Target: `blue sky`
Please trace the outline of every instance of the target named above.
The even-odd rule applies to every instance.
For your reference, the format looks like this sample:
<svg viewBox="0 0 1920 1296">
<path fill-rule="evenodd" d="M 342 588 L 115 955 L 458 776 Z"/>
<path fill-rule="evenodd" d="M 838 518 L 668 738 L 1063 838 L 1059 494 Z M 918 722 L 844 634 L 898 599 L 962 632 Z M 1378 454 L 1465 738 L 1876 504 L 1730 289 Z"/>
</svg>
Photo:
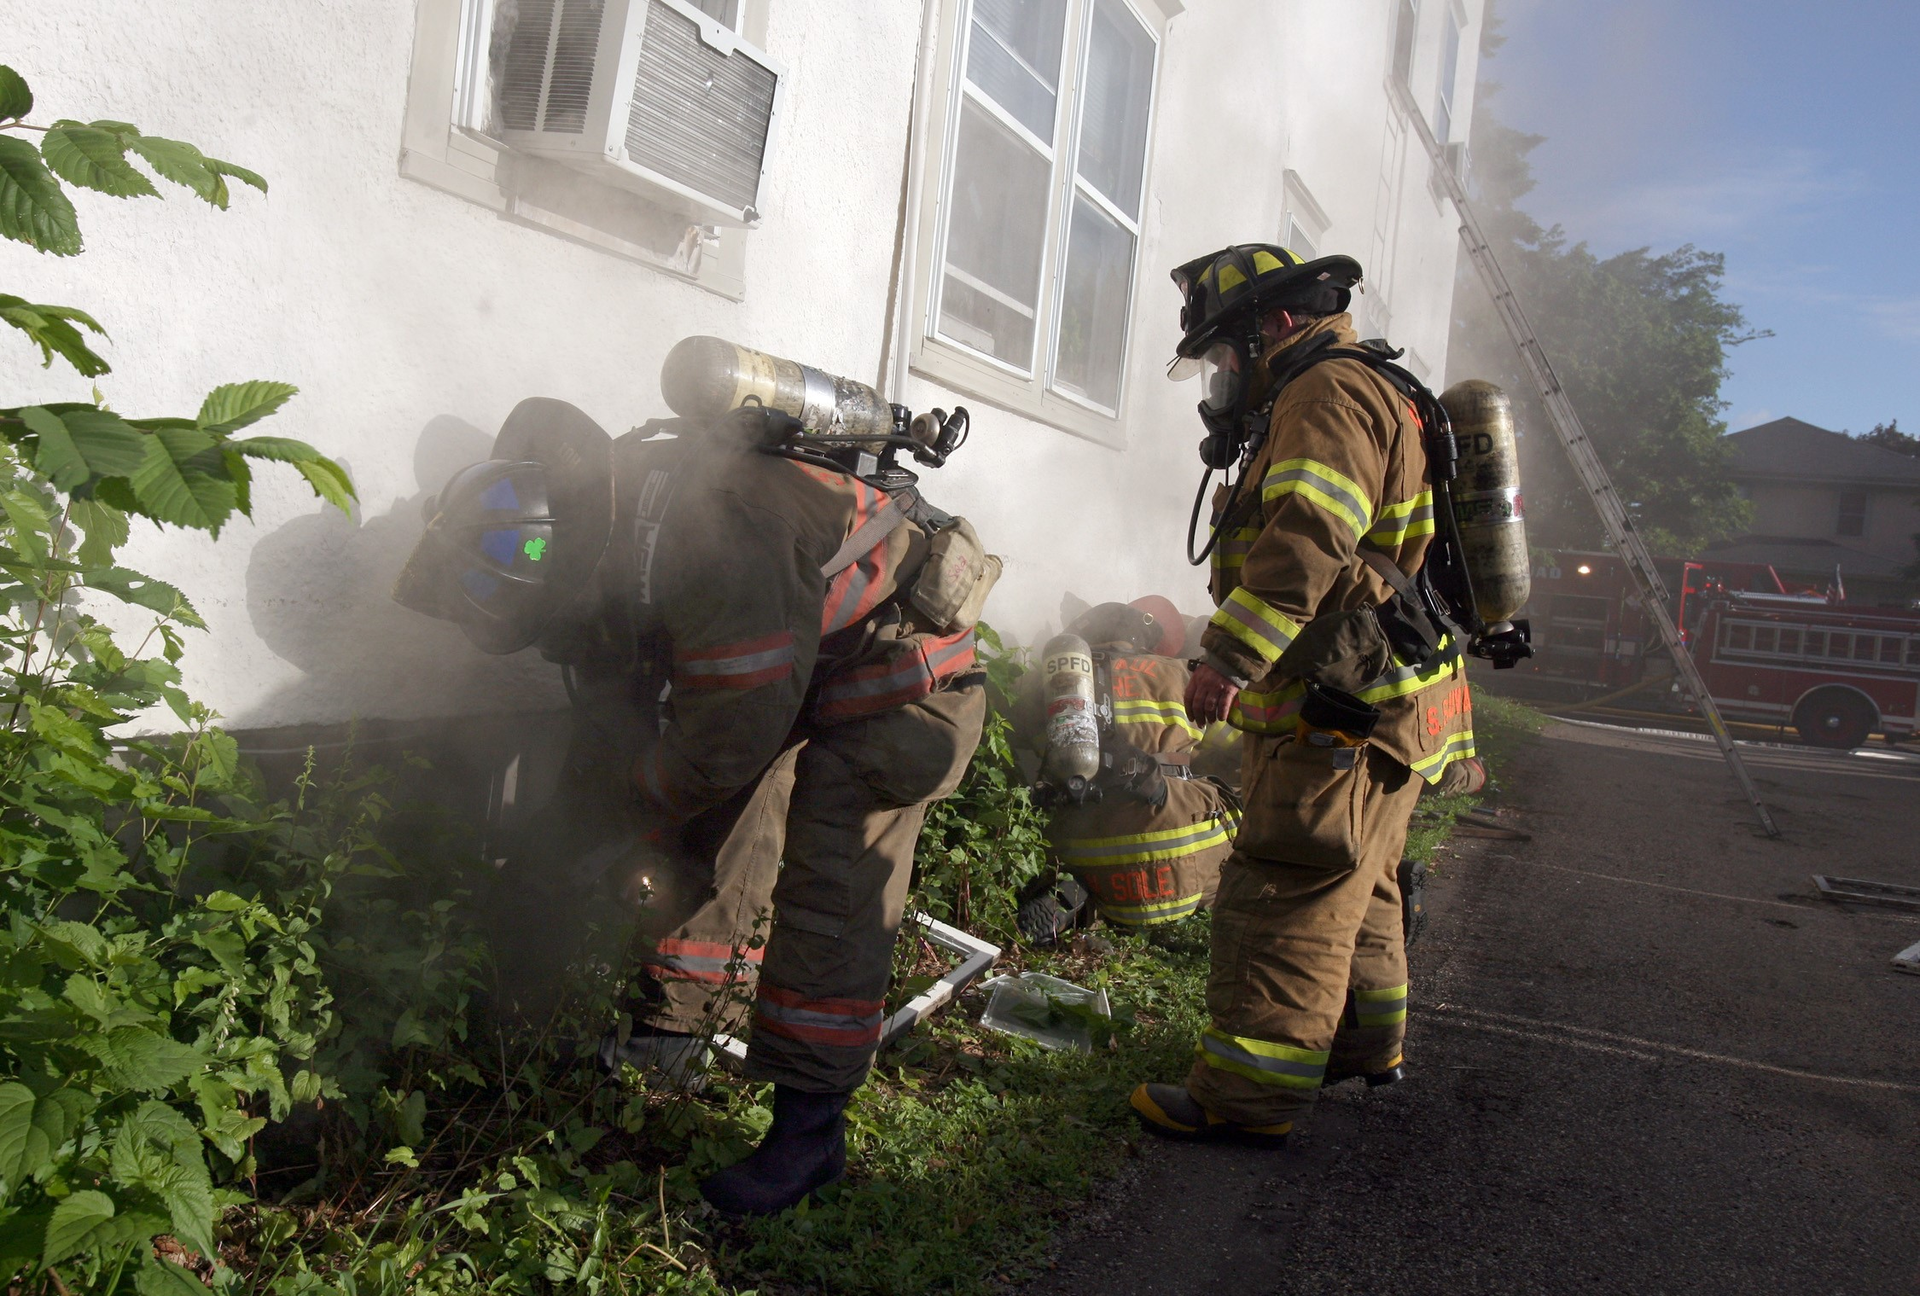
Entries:
<svg viewBox="0 0 1920 1296">
<path fill-rule="evenodd" d="M 1862 432 L 1889 417 L 1920 434 L 1920 81 L 1920 0 L 1832 0 L 1820 5 L 1764 0 L 1497 0 L 1508 42 L 1480 73 L 1501 85 L 1494 108 L 1508 124 L 1548 137 L 1532 156 L 1539 185 L 1521 206 L 1603 254 L 1649 244 L 1658 252 L 1689 242 L 1727 255 L 1726 296 L 1744 307 L 1751 324 L 1777 334 L 1734 349 L 1723 394 L 1730 431 L 1789 414 L 1824 427 Z"/>
</svg>

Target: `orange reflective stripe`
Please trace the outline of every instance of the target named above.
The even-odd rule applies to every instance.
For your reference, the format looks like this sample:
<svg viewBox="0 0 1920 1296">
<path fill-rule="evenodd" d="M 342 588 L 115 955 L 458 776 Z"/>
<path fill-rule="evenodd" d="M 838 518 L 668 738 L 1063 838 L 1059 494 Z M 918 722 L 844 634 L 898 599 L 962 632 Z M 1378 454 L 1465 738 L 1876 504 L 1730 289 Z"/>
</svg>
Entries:
<svg viewBox="0 0 1920 1296">
<path fill-rule="evenodd" d="M 795 658 L 795 638 L 790 631 L 689 652 L 674 652 L 674 681 L 677 687 L 689 689 L 749 689 L 792 676 Z"/>
</svg>

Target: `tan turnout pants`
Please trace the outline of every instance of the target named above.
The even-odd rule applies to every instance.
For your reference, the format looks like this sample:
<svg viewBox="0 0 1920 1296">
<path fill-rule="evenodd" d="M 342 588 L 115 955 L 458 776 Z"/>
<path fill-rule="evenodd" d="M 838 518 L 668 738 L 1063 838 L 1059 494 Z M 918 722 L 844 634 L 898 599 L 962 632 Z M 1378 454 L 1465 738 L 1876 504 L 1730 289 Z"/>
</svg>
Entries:
<svg viewBox="0 0 1920 1296">
<path fill-rule="evenodd" d="M 1421 783 L 1406 767 L 1370 748 L 1347 749 L 1354 757 L 1299 747 L 1290 740 L 1260 739 L 1249 746 L 1246 818 L 1234 852 L 1223 868 L 1214 910 L 1208 1006 L 1212 1022 L 1200 1041 L 1186 1087 L 1196 1100 L 1220 1118 L 1257 1126 L 1286 1125 L 1311 1104 L 1325 1079 L 1386 1069 L 1399 1061 L 1404 1033 L 1408 981 L 1396 871 Z"/>
<path fill-rule="evenodd" d="M 1115 925 L 1133 928 L 1158 925 L 1186 918 L 1212 903 L 1239 818 L 1237 798 L 1217 784 L 1203 779 L 1169 778 L 1166 804 L 1157 809 L 1118 790 L 1092 804 L 1060 807 L 1051 813 L 1046 834 L 1054 861 L 1088 888 L 1102 917 Z"/>
<path fill-rule="evenodd" d="M 917 842 L 928 804 L 954 791 L 971 759 L 986 712 L 983 686 L 953 688 L 874 717 L 816 729 L 703 827 L 712 848 L 710 874 L 698 864 L 703 820 L 694 820 L 682 836 L 681 878 L 662 888 L 642 946 L 646 1001 L 635 1006 L 636 1020 L 676 1031 L 733 1030 L 749 1020 L 748 1077 L 814 1092 L 849 1092 L 864 1079 L 880 1039 L 896 934 L 902 921 Z"/>
</svg>

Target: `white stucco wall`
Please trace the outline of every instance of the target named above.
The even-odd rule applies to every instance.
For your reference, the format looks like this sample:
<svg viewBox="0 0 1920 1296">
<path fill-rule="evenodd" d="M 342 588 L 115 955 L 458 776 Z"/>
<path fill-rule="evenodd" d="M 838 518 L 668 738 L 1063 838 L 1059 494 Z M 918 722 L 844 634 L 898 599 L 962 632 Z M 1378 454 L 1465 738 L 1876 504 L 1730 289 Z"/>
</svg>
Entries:
<svg viewBox="0 0 1920 1296">
<path fill-rule="evenodd" d="M 536 393 L 572 400 L 614 432 L 666 411 L 658 398 L 658 362 L 679 336 L 708 331 L 872 382 L 880 369 L 922 10 L 913 0 L 766 0 L 766 48 L 789 67 L 788 99 L 761 227 L 745 236 L 745 300 L 732 301 L 662 271 L 532 229 L 398 173 L 416 14 L 411 0 L 336 0 L 293 6 L 226 0 L 163 6 L 73 0 L 11 16 L 7 59 L 35 85 L 37 119 L 114 116 L 193 143 L 266 174 L 271 196 L 240 189 L 224 214 L 171 190 L 165 203 L 78 197 L 88 251 L 60 261 L 9 244 L 5 290 L 92 310 L 114 333 L 102 393 L 123 413 L 186 413 L 217 382 L 264 376 L 298 383 L 302 395 L 261 430 L 307 439 L 350 465 L 363 503 L 356 520 L 327 514 L 289 474 L 262 472 L 252 522 L 238 520 L 220 539 L 140 528 L 126 561 L 183 586 L 210 623 L 187 658 L 190 688 L 240 726 L 491 709 L 551 697 L 554 675 L 529 654 L 503 662 L 477 655 L 455 631 L 392 606 L 386 588 L 419 532 L 419 500 L 485 448 L 509 408 Z M 925 485 L 937 503 L 969 516 L 1009 565 L 988 617 L 1020 634 L 1036 631 L 1066 588 L 1094 600 L 1163 591 L 1191 612 L 1205 609 L 1204 581 L 1180 553 L 1198 467 L 1194 389 L 1159 377 L 1178 332 L 1168 267 L 1222 243 L 1279 238 L 1284 171 L 1297 170 L 1331 220 L 1322 248 L 1367 258 L 1376 227 L 1388 229 L 1392 336 L 1442 377 L 1456 225 L 1428 193 L 1426 160 L 1412 140 L 1383 187 L 1390 7 L 1386 0 L 1199 0 L 1167 21 L 1120 452 L 1019 417 L 915 375 L 908 403 L 971 406 L 974 441 Z M 88 398 L 88 384 L 0 343 L 0 403 Z M 1414 96 L 1431 101 L 1443 0 L 1424 0 Z M 1469 2 L 1458 117 L 1469 113 L 1480 0 Z"/>
</svg>

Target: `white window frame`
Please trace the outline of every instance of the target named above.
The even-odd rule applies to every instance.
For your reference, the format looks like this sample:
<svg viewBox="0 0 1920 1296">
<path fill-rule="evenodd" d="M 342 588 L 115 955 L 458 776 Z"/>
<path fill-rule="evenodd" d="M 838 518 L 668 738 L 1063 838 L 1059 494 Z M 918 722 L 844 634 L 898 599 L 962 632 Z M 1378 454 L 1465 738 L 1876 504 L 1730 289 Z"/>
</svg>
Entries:
<svg viewBox="0 0 1920 1296">
<path fill-rule="evenodd" d="M 1316 255 L 1324 255 L 1332 223 L 1325 210 L 1314 197 L 1297 170 L 1289 168 L 1283 172 L 1283 213 L 1280 243 L 1291 250 L 1300 251 L 1291 237 L 1297 228 L 1310 244 Z"/>
<path fill-rule="evenodd" d="M 1068 0 L 1061 81 L 1055 107 L 1054 145 L 1048 147 L 990 99 L 974 92 L 964 77 L 973 0 L 952 0 L 941 6 L 938 52 L 932 75 L 920 89 L 925 96 L 922 202 L 911 218 L 919 222 L 913 277 L 913 336 L 909 352 L 910 369 L 953 389 L 1106 446 L 1123 448 L 1122 419 L 1139 331 L 1135 328 L 1151 198 L 1154 140 L 1168 19 L 1184 9 L 1179 0 L 1115 0 L 1144 28 L 1154 47 L 1143 156 L 1139 220 L 1129 218 L 1076 173 L 1093 0 Z M 1031 367 L 1025 370 L 940 333 L 939 303 L 944 281 L 948 205 L 963 95 L 1047 159 L 1051 167 Z M 1081 195 L 1133 236 L 1134 261 L 1131 267 L 1116 408 L 1109 410 L 1055 385 L 1069 231 L 1075 195 Z"/>
<path fill-rule="evenodd" d="M 1444 7 L 1444 18 L 1439 35 L 1438 56 L 1435 69 L 1435 137 L 1440 144 L 1446 145 L 1458 142 L 1454 135 L 1458 122 L 1456 107 L 1459 100 L 1459 67 L 1464 49 L 1466 25 L 1459 10 L 1451 3 Z M 1453 45 L 1452 66 L 1448 67 L 1447 54 L 1450 39 Z M 1446 126 L 1444 133 L 1437 128 L 1443 119 Z"/>
<path fill-rule="evenodd" d="M 716 237 L 685 239 L 673 255 L 664 255 L 655 247 L 623 236 L 619 228 L 587 223 L 542 204 L 538 191 L 513 186 L 510 147 L 484 132 L 488 67 L 495 0 L 417 0 L 413 56 L 402 128 L 399 172 L 404 176 L 499 213 L 507 219 L 676 276 L 731 300 L 745 297 L 745 230 L 720 227 Z M 765 46 L 767 0 L 740 0 L 737 29 L 753 44 Z"/>
</svg>

